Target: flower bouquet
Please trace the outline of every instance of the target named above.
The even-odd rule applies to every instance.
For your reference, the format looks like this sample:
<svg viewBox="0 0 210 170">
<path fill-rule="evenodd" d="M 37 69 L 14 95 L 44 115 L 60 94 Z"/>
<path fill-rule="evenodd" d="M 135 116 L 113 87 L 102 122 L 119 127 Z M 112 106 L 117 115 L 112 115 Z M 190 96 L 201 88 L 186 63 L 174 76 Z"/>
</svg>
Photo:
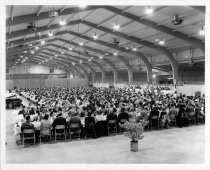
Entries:
<svg viewBox="0 0 210 170">
<path fill-rule="evenodd" d="M 137 123 L 134 119 L 133 121 L 127 122 L 126 121 L 123 125 L 123 127 L 126 131 L 125 132 L 125 136 L 126 136 L 131 139 L 131 151 L 138 151 L 138 143 L 139 139 L 143 139 L 144 136 L 143 135 L 144 128 L 148 123 L 148 121 L 142 120 L 141 120 L 138 122 Z"/>
</svg>

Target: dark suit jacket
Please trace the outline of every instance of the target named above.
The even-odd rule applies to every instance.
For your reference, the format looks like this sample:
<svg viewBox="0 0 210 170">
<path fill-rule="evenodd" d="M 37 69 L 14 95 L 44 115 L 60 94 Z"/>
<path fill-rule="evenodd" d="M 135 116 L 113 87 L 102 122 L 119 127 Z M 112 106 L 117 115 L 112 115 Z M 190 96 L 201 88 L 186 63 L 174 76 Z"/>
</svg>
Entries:
<svg viewBox="0 0 210 170">
<path fill-rule="evenodd" d="M 68 123 L 68 125 L 69 127 L 71 123 L 72 124 L 78 123 L 80 126 L 81 128 L 82 126 L 81 119 L 77 116 L 72 116 L 74 117 L 71 117 Z"/>
<path fill-rule="evenodd" d="M 21 127 L 21 131 L 22 133 L 24 129 L 34 129 L 34 125 L 30 123 L 24 122 L 25 123 L 22 123 Z"/>
<path fill-rule="evenodd" d="M 118 120 L 117 115 L 113 113 L 109 113 L 111 114 L 107 115 L 106 123 L 108 123 L 109 120 Z"/>
<path fill-rule="evenodd" d="M 126 119 L 128 121 L 129 120 L 129 116 L 127 112 L 123 112 L 119 114 L 118 117 L 118 123 L 119 123 L 121 119 Z"/>
<path fill-rule="evenodd" d="M 67 124 L 66 119 L 62 117 L 59 117 L 55 119 L 52 124 L 53 128 L 54 128 L 58 125 L 65 125 L 66 128 Z"/>
</svg>

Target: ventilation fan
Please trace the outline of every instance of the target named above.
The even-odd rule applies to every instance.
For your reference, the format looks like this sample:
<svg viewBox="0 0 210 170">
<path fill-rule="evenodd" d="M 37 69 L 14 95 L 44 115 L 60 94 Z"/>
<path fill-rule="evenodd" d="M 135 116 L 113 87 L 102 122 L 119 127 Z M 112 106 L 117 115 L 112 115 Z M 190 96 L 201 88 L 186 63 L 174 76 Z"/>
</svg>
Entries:
<svg viewBox="0 0 210 170">
<path fill-rule="evenodd" d="M 116 39 L 115 37 L 112 43 L 113 44 L 118 45 L 120 43 L 118 39 L 117 41 L 117 37 Z"/>
<path fill-rule="evenodd" d="M 170 21 L 174 24 L 172 25 L 181 25 L 184 20 L 182 19 L 184 18 L 179 17 L 176 13 L 174 16 L 174 20 Z"/>
<path fill-rule="evenodd" d="M 37 28 L 33 22 L 32 21 L 28 27 L 27 25 L 27 29 L 31 32 L 33 32 L 37 30 Z"/>
</svg>

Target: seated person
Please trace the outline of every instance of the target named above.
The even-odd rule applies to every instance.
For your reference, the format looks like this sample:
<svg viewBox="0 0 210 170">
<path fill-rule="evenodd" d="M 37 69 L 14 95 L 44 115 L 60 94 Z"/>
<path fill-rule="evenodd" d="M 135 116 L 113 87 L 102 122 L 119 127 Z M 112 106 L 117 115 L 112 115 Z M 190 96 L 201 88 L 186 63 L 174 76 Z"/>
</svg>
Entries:
<svg viewBox="0 0 210 170">
<path fill-rule="evenodd" d="M 41 122 L 40 128 L 47 128 L 51 127 L 51 123 L 49 119 L 49 115 L 47 114 L 45 114 L 44 117 L 43 121 L 42 119 Z"/>
<path fill-rule="evenodd" d="M 79 125 L 81 129 L 82 125 L 81 120 L 77 111 L 75 110 L 73 111 L 72 109 L 71 114 L 72 115 L 68 123 L 68 127 L 72 124 L 77 124 L 75 123 L 79 124 Z"/>
<path fill-rule="evenodd" d="M 96 116 L 95 117 L 96 121 L 103 121 L 104 120 L 104 116 L 101 114 L 104 113 L 100 110 L 99 110 L 97 111 L 96 112 Z"/>
<path fill-rule="evenodd" d="M 111 108 L 110 111 L 111 112 L 107 115 L 106 122 L 108 125 L 109 120 L 116 120 L 117 122 L 118 119 L 116 113 L 117 109 L 116 111 L 116 108 Z"/>
<path fill-rule="evenodd" d="M 93 122 L 94 126 L 95 124 L 95 119 L 92 115 L 92 113 L 89 109 L 88 113 L 88 117 L 85 118 L 85 127 L 89 126 L 87 125 Z"/>
<path fill-rule="evenodd" d="M 126 119 L 128 121 L 129 120 L 129 116 L 127 112 L 126 113 L 125 108 L 122 108 L 119 114 L 118 115 L 118 123 L 119 123 L 121 119 Z"/>
<path fill-rule="evenodd" d="M 22 133 L 20 134 L 21 142 L 23 138 L 23 131 L 26 129 L 34 129 L 34 125 L 31 123 L 30 119 L 30 115 L 26 115 L 25 119 L 27 120 L 23 123 L 22 123 L 21 127 L 21 131 Z M 26 137 L 31 137 L 31 134 L 27 134 L 27 135 L 24 136 Z"/>
<path fill-rule="evenodd" d="M 55 127 L 58 125 L 65 125 L 65 127 L 67 127 L 67 123 L 65 118 L 62 117 L 62 113 L 59 113 L 57 116 L 57 118 L 55 118 L 52 124 L 53 130 L 55 130 Z"/>
</svg>

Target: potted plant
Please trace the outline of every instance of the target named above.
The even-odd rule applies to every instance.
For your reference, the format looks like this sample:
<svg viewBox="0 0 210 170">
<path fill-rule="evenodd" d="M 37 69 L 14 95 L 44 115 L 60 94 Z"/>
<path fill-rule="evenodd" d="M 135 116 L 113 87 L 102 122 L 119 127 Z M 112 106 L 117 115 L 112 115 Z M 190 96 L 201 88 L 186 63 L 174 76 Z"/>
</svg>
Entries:
<svg viewBox="0 0 210 170">
<path fill-rule="evenodd" d="M 144 136 L 143 135 L 144 127 L 149 123 L 147 122 L 149 121 L 141 120 L 137 122 L 136 120 L 132 120 L 129 122 L 125 122 L 123 125 L 124 130 L 125 128 L 125 136 L 126 136 L 131 139 L 130 143 L 131 151 L 133 151 L 137 152 L 138 150 L 138 143 L 139 139 L 143 139 Z"/>
</svg>

